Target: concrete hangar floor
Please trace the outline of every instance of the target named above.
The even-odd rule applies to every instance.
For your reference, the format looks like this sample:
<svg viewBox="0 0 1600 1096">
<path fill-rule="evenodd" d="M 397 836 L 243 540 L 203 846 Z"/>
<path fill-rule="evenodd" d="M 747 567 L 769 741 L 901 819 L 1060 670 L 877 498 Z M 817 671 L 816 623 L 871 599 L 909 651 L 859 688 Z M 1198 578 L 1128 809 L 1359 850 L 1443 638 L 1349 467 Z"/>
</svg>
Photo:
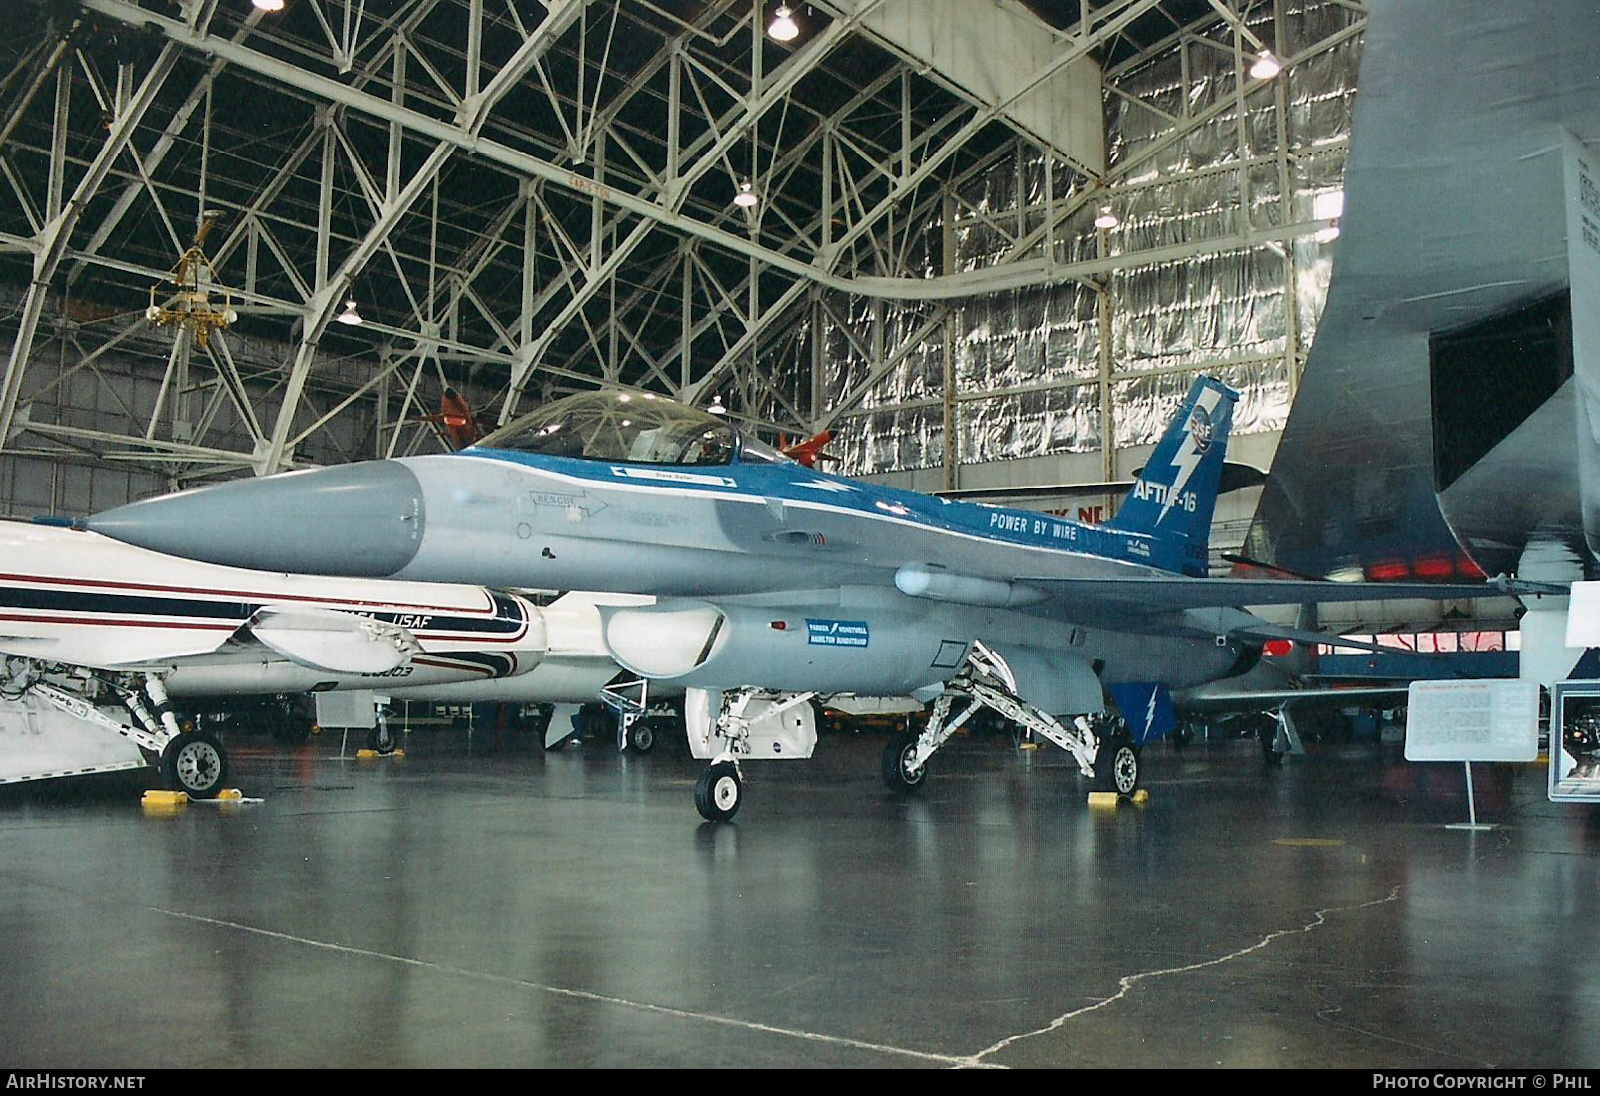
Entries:
<svg viewBox="0 0 1600 1096">
<path fill-rule="evenodd" d="M 1149 806 L 1092 811 L 1064 753 L 1018 753 L 1002 738 L 958 739 L 919 795 L 896 800 L 878 784 L 879 735 L 826 735 L 813 763 L 751 765 L 752 797 L 732 824 L 702 824 L 688 798 L 700 766 L 665 743 L 649 756 L 620 756 L 603 740 L 546 755 L 528 748 L 467 755 L 458 738 L 413 734 L 405 760 L 339 761 L 331 734 L 295 751 L 260 740 L 233 743 L 234 782 L 260 803 L 194 805 L 168 818 L 144 815 L 124 774 L 88 786 L 8 788 L 0 802 L 0 1061 L 9 1067 L 256 1066 L 1594 1066 L 1600 1063 L 1600 816 L 1546 802 L 1540 767 L 1478 766 L 1479 816 L 1502 827 L 1476 835 L 1442 828 L 1466 815 L 1460 767 L 1407 765 L 1390 746 L 1328 747 L 1269 771 L 1250 741 L 1149 750 Z"/>
</svg>

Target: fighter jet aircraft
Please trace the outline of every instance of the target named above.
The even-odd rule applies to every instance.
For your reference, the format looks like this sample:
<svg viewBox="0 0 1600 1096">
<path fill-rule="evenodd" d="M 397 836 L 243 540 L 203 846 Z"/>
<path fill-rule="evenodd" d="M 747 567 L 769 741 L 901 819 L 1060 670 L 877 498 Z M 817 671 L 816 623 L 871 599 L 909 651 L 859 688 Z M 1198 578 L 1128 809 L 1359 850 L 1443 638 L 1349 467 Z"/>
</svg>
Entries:
<svg viewBox="0 0 1600 1096">
<path fill-rule="evenodd" d="M 26 743 L 29 756 L 0 756 L 0 781 L 142 765 L 141 749 L 159 758 L 164 778 L 197 799 L 216 795 L 227 776 L 227 758 L 221 742 L 205 732 L 180 732 L 171 697 L 341 689 L 371 691 L 395 698 L 573 703 L 594 700 L 618 671 L 600 639 L 600 620 L 593 595 L 564 595 L 543 608 L 523 596 L 472 586 L 346 579 L 251 572 L 165 556 L 79 530 L 0 520 L 0 733 L 0 752 Z M 121 703 L 133 722 L 113 718 L 93 702 L 103 697 Z"/>
<path fill-rule="evenodd" d="M 1139 750 L 1106 712 L 1102 689 L 1127 682 L 1177 688 L 1238 674 L 1253 664 L 1267 638 L 1326 639 L 1265 622 L 1239 606 L 1410 597 L 1461 598 L 1506 592 L 1508 585 L 1357 584 L 1207 578 L 1207 543 L 1236 393 L 1217 380 L 1198 379 L 1115 519 L 1101 526 L 865 484 L 803 467 L 724 420 L 649 392 L 608 390 L 562 398 L 504 426 L 460 454 L 378 461 L 234 482 L 134 503 L 90 518 L 90 529 L 148 547 L 225 564 L 316 573 L 654 594 L 654 605 L 605 609 L 605 640 L 616 661 L 642 678 L 683 688 L 691 749 L 711 764 L 696 786 L 696 807 L 710 821 L 731 818 L 743 799 L 741 761 L 809 756 L 816 740 L 811 697 L 909 695 L 935 704 L 925 731 L 889 743 L 882 765 L 885 782 L 900 791 L 921 785 L 934 752 L 981 706 L 991 707 L 1067 750 L 1097 788 L 1131 794 L 1139 782 Z"/>
</svg>

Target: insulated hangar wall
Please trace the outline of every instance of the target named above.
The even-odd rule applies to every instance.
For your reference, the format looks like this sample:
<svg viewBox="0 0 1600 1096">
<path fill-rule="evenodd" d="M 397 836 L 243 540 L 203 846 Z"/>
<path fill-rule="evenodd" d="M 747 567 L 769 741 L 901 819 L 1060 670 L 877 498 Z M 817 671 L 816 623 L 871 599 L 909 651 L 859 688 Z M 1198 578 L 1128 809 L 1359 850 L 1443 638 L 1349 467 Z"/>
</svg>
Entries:
<svg viewBox="0 0 1600 1096">
<path fill-rule="evenodd" d="M 1284 422 L 1327 293 L 1361 44 L 1352 12 L 1338 4 L 1284 4 L 1274 18 L 1270 5 L 1257 5 L 1252 24 L 1270 42 L 1276 27 L 1294 64 L 1279 82 L 1238 93 L 1236 58 L 1226 25 L 1176 41 L 1165 54 L 1106 71 L 1107 185 L 1100 187 L 1021 141 L 999 163 L 955 188 L 912 246 L 912 261 L 932 274 L 948 222 L 951 270 L 976 271 L 1006 261 L 1052 217 L 1064 220 L 1048 253 L 1067 275 L 1057 283 L 926 306 L 823 293 L 792 335 L 800 350 L 784 347 L 762 363 L 802 397 L 809 349 L 820 348 L 823 406 L 835 412 L 836 450 L 849 472 L 930 490 L 1118 480 L 1139 467 L 1195 376 L 1210 372 L 1241 390 L 1234 457 L 1266 467 Z M 1105 204 L 1119 221 L 1107 230 L 1093 224 Z"/>
</svg>

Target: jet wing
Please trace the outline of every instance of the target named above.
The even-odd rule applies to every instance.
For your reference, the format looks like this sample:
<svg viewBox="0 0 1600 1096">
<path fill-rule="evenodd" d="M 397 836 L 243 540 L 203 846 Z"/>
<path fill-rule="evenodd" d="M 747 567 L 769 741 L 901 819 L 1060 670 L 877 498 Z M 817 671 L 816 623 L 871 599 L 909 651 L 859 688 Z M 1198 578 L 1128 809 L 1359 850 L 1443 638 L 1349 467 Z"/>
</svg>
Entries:
<svg viewBox="0 0 1600 1096">
<path fill-rule="evenodd" d="M 1069 603 L 1092 603 L 1133 615 L 1152 615 L 1187 609 L 1263 606 L 1267 605 L 1375 601 L 1405 599 L 1453 600 L 1525 594 L 1567 594 L 1566 587 L 1499 578 L 1483 583 L 1461 584 L 1266 580 L 1234 578 L 1195 578 L 1173 575 L 1143 577 L 1018 577 L 1017 586 L 1036 588 L 1052 598 Z"/>
</svg>

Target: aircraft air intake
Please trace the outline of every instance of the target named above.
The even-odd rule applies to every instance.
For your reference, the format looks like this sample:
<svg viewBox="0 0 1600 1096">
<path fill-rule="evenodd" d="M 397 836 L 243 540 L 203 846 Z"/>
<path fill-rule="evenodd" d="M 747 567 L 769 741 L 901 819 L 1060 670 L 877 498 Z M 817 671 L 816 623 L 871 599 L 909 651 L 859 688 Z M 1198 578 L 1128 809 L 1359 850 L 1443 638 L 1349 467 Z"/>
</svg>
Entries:
<svg viewBox="0 0 1600 1096">
<path fill-rule="evenodd" d="M 656 607 L 631 607 L 603 610 L 605 642 L 618 662 L 633 672 L 654 679 L 677 678 L 688 674 L 706 662 L 717 648 L 725 621 L 723 614 L 714 606 L 703 602 L 682 602 L 667 610 Z"/>
</svg>

